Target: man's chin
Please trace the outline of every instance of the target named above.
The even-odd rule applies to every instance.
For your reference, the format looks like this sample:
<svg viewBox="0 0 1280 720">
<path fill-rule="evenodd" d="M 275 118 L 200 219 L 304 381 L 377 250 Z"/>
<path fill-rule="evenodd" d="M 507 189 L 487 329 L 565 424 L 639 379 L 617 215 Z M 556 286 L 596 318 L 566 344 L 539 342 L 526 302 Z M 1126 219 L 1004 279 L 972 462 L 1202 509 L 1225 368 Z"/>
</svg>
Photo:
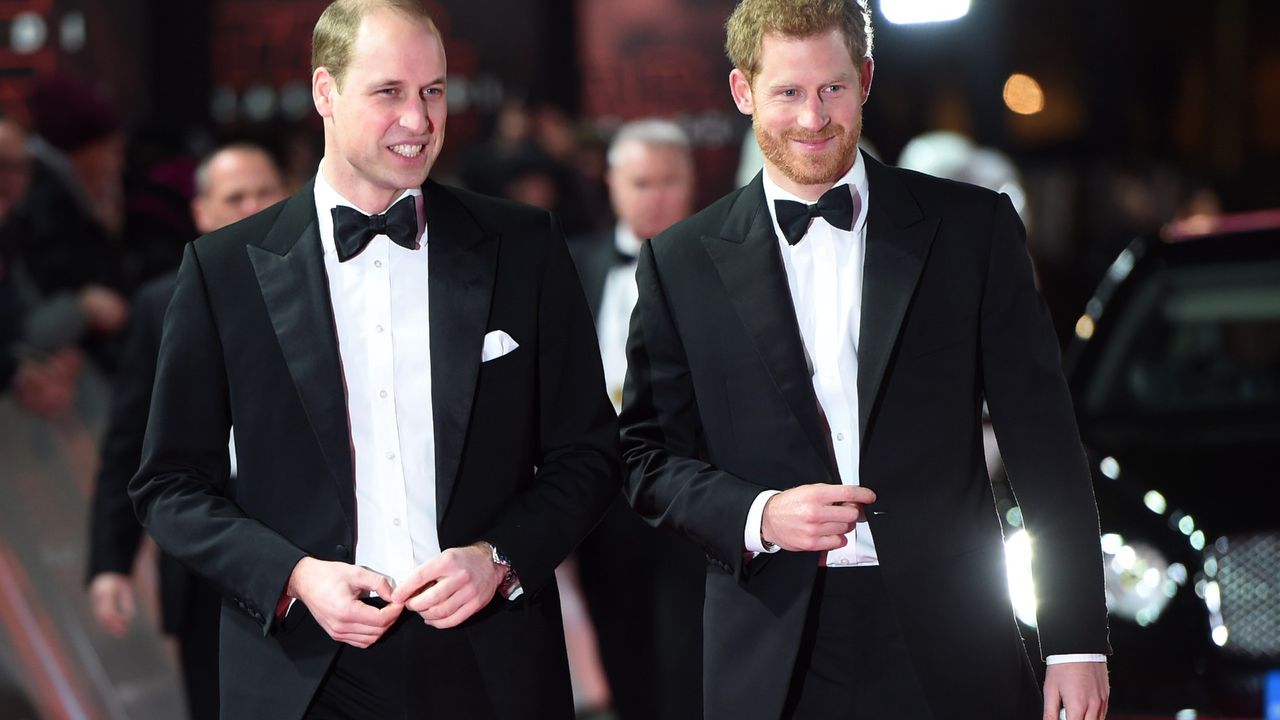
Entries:
<svg viewBox="0 0 1280 720">
<path fill-rule="evenodd" d="M 801 185 L 811 186 L 833 184 L 844 175 L 852 164 L 852 159 L 845 161 L 833 161 L 818 163 L 794 163 L 785 165 L 779 168 L 791 181 Z"/>
</svg>

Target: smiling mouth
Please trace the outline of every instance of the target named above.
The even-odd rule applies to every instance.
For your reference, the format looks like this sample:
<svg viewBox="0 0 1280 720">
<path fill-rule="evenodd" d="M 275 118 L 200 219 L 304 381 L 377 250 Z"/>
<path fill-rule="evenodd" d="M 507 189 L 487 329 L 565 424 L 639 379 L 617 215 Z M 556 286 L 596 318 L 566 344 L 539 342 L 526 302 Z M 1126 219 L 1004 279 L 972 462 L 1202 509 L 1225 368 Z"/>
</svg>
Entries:
<svg viewBox="0 0 1280 720">
<path fill-rule="evenodd" d="M 833 137 L 823 137 L 819 138 L 794 138 L 794 141 L 808 147 L 817 147 L 825 144 L 835 138 Z"/>
<path fill-rule="evenodd" d="M 389 149 L 396 154 L 409 159 L 416 158 L 423 152 L 425 145 L 421 144 L 400 144 L 390 146 Z"/>
</svg>

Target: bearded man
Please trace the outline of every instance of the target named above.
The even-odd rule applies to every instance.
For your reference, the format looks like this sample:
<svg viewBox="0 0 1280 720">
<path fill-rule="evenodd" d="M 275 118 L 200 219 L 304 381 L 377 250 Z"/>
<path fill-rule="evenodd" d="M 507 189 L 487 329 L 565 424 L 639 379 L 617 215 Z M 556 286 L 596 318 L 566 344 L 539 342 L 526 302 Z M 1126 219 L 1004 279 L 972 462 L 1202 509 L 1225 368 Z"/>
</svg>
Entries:
<svg viewBox="0 0 1280 720">
<path fill-rule="evenodd" d="M 1064 706 L 1069 720 L 1097 720 L 1106 714 L 1107 623 L 1096 507 L 1049 316 L 1035 288 L 1023 228 L 1006 195 L 884 166 L 856 150 L 873 71 L 868 10 L 856 0 L 743 0 L 727 22 L 731 94 L 740 112 L 750 115 L 766 162 L 754 181 L 643 245 L 637 266 L 639 297 L 630 328 L 621 430 L 629 499 L 651 522 L 673 528 L 705 549 L 708 561 L 704 618 L 705 718 L 717 719 L 1056 719 Z M 1040 642 L 1048 663 L 1043 702 L 1013 615 L 1007 589 L 1002 537 L 982 450 L 982 406 L 986 401 L 1028 530 L 1034 539 Z"/>
</svg>

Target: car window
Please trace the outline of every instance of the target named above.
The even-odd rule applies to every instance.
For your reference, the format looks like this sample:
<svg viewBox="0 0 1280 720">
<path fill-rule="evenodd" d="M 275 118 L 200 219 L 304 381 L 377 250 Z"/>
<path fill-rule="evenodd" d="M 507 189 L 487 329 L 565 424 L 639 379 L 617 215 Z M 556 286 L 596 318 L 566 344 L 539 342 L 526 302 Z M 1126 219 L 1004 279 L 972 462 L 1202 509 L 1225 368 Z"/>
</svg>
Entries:
<svg viewBox="0 0 1280 720">
<path fill-rule="evenodd" d="M 1145 275 L 1123 306 L 1108 309 L 1114 329 L 1104 340 L 1097 368 L 1083 398 L 1087 408 L 1094 412 L 1156 412 L 1249 410 L 1280 407 L 1280 262 L 1263 261 L 1252 263 L 1227 263 L 1189 267 L 1165 267 Z"/>
</svg>

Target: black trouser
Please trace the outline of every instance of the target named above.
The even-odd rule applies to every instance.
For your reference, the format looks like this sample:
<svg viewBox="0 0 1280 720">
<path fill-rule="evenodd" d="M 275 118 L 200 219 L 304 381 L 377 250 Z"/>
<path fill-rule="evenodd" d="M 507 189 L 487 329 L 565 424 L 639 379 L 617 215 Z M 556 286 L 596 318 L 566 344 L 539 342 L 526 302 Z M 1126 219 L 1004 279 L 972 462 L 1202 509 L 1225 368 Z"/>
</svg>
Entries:
<svg viewBox="0 0 1280 720">
<path fill-rule="evenodd" d="M 417 720 L 493 720 L 495 716 L 471 645 L 464 629 L 440 630 L 426 625 L 416 613 L 407 610 L 375 645 L 364 649 L 343 645 L 305 715 L 306 720 L 363 720 L 367 718 Z"/>
<path fill-rule="evenodd" d="M 217 591 L 203 581 L 195 578 L 186 613 L 185 624 L 177 635 L 181 661 L 181 668 L 190 720 L 219 720 L 219 686 L 218 682 L 219 634 L 221 599 Z"/>
<path fill-rule="evenodd" d="M 932 716 L 888 598 L 878 566 L 819 570 L 783 715 L 788 720 L 929 720 Z"/>
</svg>

